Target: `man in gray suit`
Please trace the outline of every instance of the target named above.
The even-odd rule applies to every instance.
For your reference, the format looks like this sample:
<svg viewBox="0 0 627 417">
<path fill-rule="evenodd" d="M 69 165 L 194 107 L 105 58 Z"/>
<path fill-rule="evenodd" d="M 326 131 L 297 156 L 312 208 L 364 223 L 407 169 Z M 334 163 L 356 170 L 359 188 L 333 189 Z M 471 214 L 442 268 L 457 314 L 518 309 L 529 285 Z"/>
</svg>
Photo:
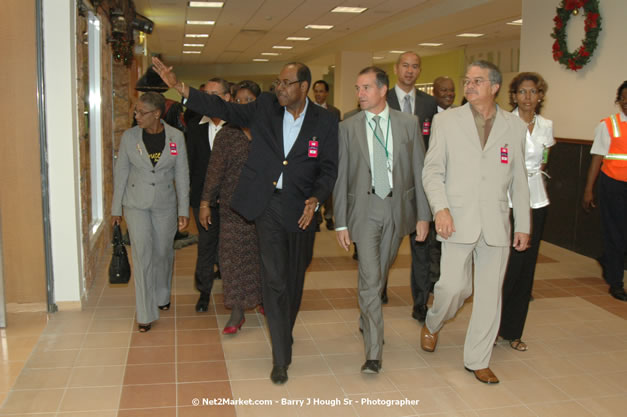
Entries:
<svg viewBox="0 0 627 417">
<path fill-rule="evenodd" d="M 421 334 L 421 346 L 424 351 L 434 352 L 439 332 L 445 321 L 451 319 L 473 291 L 472 265 L 475 264 L 473 308 L 464 346 L 464 365 L 480 381 L 486 383 L 499 383 L 498 379 L 488 367 L 494 343 L 497 337 L 500 321 L 502 284 L 509 254 L 510 228 L 508 192 L 512 199 L 515 224 L 513 242 L 514 249 L 521 251 L 526 249 L 530 230 L 530 210 L 524 147 L 526 135 L 526 125 L 516 116 L 499 108 L 494 101 L 503 80 L 497 67 L 487 61 L 478 61 L 469 65 L 463 83 L 468 104 L 436 114 L 423 172 L 423 182 L 434 216 L 438 238 L 442 243 L 441 276 L 434 290 L 434 304 L 428 312 Z"/>
<path fill-rule="evenodd" d="M 339 124 L 339 157 L 338 176 L 333 193 L 335 200 L 336 232 L 339 243 L 347 252 L 353 240 L 359 246 L 359 261 L 358 284 L 360 312 L 360 327 L 363 332 L 366 360 L 361 369 L 363 373 L 378 373 L 381 367 L 383 336 L 383 322 L 381 294 L 388 271 L 395 258 L 403 237 L 416 230 L 417 240 L 424 241 L 427 235 L 431 214 L 422 186 L 421 178 L 424 156 L 424 144 L 420 137 L 416 117 L 392 109 L 387 105 L 386 98 L 389 82 L 387 74 L 379 68 L 367 67 L 360 72 L 356 86 L 361 112 Z"/>
</svg>

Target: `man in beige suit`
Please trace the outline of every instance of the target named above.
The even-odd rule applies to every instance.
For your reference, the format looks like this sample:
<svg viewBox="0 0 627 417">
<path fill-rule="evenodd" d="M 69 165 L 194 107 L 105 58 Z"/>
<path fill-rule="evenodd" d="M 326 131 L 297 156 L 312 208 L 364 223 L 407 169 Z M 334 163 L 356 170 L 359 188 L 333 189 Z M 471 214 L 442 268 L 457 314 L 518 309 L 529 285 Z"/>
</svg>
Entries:
<svg viewBox="0 0 627 417">
<path fill-rule="evenodd" d="M 359 261 L 358 284 L 360 312 L 360 328 L 363 332 L 366 360 L 361 369 L 363 373 L 378 373 L 381 367 L 383 336 L 383 323 L 381 293 L 390 266 L 394 260 L 403 237 L 416 230 L 416 240 L 425 241 L 431 214 L 422 186 L 421 178 L 424 159 L 424 145 L 415 116 L 394 110 L 387 105 L 386 98 L 389 82 L 387 74 L 378 67 L 366 67 L 358 76 L 356 86 L 361 112 L 339 124 L 339 153 L 338 176 L 333 193 L 334 198 L 337 240 L 347 252 L 353 240 L 359 247 Z"/>
<path fill-rule="evenodd" d="M 472 264 L 475 264 L 473 308 L 464 346 L 464 365 L 480 381 L 486 383 L 498 383 L 498 379 L 489 368 L 489 362 L 500 324 L 501 290 L 509 252 L 510 230 L 508 190 L 513 201 L 514 229 L 513 245 L 516 250 L 526 250 L 530 229 L 530 211 L 524 148 L 526 127 L 520 119 L 498 107 L 494 101 L 503 79 L 498 68 L 489 62 L 477 61 L 469 65 L 463 82 L 465 96 L 469 104 L 440 113 L 434 119 L 434 124 L 423 172 L 424 187 L 434 214 L 438 240 L 442 241 L 441 276 L 435 287 L 433 306 L 428 312 L 421 334 L 421 348 L 431 352 L 435 350 L 438 334 L 445 321 L 453 317 L 464 302 L 473 292 Z"/>
</svg>

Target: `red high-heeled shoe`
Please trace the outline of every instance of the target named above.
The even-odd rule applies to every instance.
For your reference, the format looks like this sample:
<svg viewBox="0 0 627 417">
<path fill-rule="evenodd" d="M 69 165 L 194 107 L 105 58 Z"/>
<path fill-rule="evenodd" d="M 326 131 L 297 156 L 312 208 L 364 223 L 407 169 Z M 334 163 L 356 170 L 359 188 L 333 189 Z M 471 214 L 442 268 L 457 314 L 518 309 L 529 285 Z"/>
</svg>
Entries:
<svg viewBox="0 0 627 417">
<path fill-rule="evenodd" d="M 263 305 L 259 305 L 258 309 L 259 313 L 265 316 L 265 310 Z"/>
<path fill-rule="evenodd" d="M 245 317 L 235 326 L 227 326 L 224 328 L 222 333 L 225 334 L 234 334 L 238 332 L 241 328 L 245 322 Z"/>
</svg>

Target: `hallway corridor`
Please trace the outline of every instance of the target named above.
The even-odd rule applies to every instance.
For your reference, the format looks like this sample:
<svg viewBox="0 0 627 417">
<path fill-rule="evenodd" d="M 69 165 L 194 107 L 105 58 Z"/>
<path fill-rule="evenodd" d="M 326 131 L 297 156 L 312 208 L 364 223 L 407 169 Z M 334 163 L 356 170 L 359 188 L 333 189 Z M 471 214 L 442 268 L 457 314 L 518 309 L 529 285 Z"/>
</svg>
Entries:
<svg viewBox="0 0 627 417">
<path fill-rule="evenodd" d="M 502 382 L 494 387 L 478 383 L 462 366 L 462 348 L 472 303 L 467 302 L 456 318 L 444 327 L 435 353 L 424 353 L 419 346 L 419 324 L 410 317 L 409 264 L 408 242 L 404 242 L 390 276 L 389 304 L 384 307 L 385 339 L 382 374 L 362 375 L 363 345 L 357 323 L 358 313 L 356 291 L 357 262 L 339 248 L 333 232 L 321 231 L 317 236 L 314 259 L 306 278 L 304 298 L 295 331 L 295 350 L 287 384 L 275 387 L 270 381 L 271 351 L 263 315 L 249 310 L 243 330 L 232 337 L 220 334 L 229 314 L 222 304 L 221 281 L 217 281 L 208 313 L 195 313 L 194 306 L 198 296 L 192 285 L 196 245 L 176 251 L 172 306 L 146 335 L 138 333 L 134 317 L 134 285 L 109 286 L 106 276 L 108 259 L 104 259 L 86 307 L 80 312 L 8 314 L 8 328 L 1 331 L 0 358 L 0 415 L 51 417 L 185 417 L 200 416 L 381 417 L 385 416 L 544 417 L 624 416 L 627 397 L 627 305 L 610 297 L 595 261 L 543 242 L 530 311 L 523 340 L 530 346 L 528 352 L 516 352 L 501 340 L 495 348 L 490 366 Z M 272 405 L 202 405 L 202 401 L 217 398 L 268 400 Z M 386 405 L 385 400 L 420 400 L 416 405 Z M 313 405 L 314 400 L 337 400 L 341 404 Z M 290 400 L 305 400 L 302 406 L 296 401 L 284 406 Z M 361 404 L 369 400 L 383 404 Z"/>
</svg>

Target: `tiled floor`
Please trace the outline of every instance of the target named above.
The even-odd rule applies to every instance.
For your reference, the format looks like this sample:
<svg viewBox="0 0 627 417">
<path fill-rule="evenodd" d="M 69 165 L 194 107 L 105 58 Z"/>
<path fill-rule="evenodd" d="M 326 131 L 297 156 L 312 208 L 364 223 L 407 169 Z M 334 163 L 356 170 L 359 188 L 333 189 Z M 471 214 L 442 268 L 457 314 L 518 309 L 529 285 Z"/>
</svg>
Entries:
<svg viewBox="0 0 627 417">
<path fill-rule="evenodd" d="M 472 303 L 467 303 L 455 318 L 443 328 L 437 350 L 428 354 L 419 348 L 419 324 L 410 317 L 408 277 L 410 260 L 406 241 L 390 275 L 390 302 L 385 308 L 385 341 L 383 371 L 380 375 L 362 375 L 359 370 L 364 358 L 362 339 L 357 330 L 356 262 L 336 244 L 334 233 L 323 231 L 317 235 L 315 257 L 306 279 L 306 289 L 295 332 L 294 358 L 286 386 L 273 386 L 268 378 L 271 367 L 271 350 L 263 315 L 250 311 L 242 331 L 233 337 L 220 334 L 229 314 L 222 304 L 220 280 L 216 285 L 209 315 L 193 311 L 197 296 L 192 286 L 196 246 L 177 251 L 172 306 L 147 334 L 138 334 L 134 320 L 134 286 L 109 286 L 103 272 L 92 289 L 88 306 L 81 312 L 11 314 L 8 318 L 9 328 L 0 332 L 0 397 L 4 401 L 0 415 L 54 417 L 295 416 L 466 416 L 523 417 L 626 416 L 627 378 L 627 305 L 608 296 L 595 261 L 544 243 L 524 338 L 530 346 L 528 352 L 516 352 L 503 342 L 494 349 L 491 366 L 502 382 L 495 386 L 483 385 L 462 368 L 462 347 Z M 267 405 L 203 405 L 203 401 L 226 399 L 266 401 Z M 398 405 L 404 398 L 414 401 L 413 405 Z"/>
</svg>

